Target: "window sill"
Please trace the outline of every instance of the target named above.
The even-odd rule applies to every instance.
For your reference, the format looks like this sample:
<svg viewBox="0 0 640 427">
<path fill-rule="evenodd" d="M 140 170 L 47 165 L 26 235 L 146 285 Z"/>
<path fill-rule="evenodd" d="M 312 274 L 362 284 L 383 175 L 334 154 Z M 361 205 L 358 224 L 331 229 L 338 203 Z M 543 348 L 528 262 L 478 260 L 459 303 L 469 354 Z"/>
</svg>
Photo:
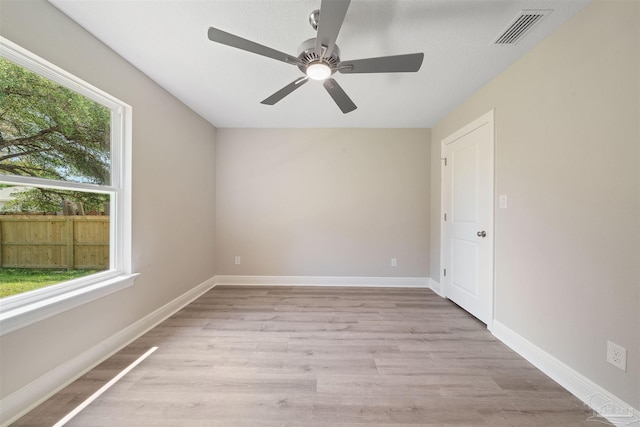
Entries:
<svg viewBox="0 0 640 427">
<path fill-rule="evenodd" d="M 6 309 L 7 307 L 2 308 L 0 314 L 0 336 L 4 335 L 81 305 L 126 288 L 132 286 L 139 273 L 125 274 L 110 278 L 64 293 L 13 308 Z M 0 301 L 0 308 L 3 304 Z"/>
</svg>

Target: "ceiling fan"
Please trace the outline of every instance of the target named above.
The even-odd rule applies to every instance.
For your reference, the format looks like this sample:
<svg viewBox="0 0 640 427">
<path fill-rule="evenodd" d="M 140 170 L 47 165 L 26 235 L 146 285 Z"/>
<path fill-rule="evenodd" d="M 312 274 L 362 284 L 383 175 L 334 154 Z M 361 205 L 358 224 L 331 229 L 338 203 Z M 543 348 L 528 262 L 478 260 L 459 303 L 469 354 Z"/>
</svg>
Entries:
<svg viewBox="0 0 640 427">
<path fill-rule="evenodd" d="M 344 74 L 355 73 L 417 72 L 422 65 L 424 54 L 418 53 L 345 61 L 341 61 L 339 48 L 335 43 L 351 0 L 322 0 L 320 9 L 312 12 L 309 17 L 310 24 L 317 32 L 317 36 L 302 43 L 298 50 L 299 54 L 295 57 L 213 27 L 208 29 L 208 38 L 212 41 L 284 62 L 298 67 L 306 75 L 297 79 L 261 102 L 262 104 L 273 105 L 306 83 L 309 79 L 322 81 L 324 87 L 344 114 L 350 112 L 358 108 L 336 81 L 331 76 L 337 71 Z"/>
</svg>

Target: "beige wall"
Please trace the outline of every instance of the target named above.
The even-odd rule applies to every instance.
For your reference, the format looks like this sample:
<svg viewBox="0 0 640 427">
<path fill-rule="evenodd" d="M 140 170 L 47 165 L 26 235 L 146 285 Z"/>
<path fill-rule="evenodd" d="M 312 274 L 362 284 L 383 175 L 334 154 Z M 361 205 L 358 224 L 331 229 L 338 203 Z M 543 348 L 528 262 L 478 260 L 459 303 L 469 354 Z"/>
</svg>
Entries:
<svg viewBox="0 0 640 427">
<path fill-rule="evenodd" d="M 44 0 L 16 1 L 1 0 L 0 5 L 0 34 L 23 47 L 131 105 L 133 109 L 133 269 L 141 274 L 134 286 L 7 335 L 0 337 L 1 397 L 5 397 L 57 366 L 97 344 L 199 284 L 214 276 L 215 178 L 214 166 L 215 144 L 215 129 Z"/>
<path fill-rule="evenodd" d="M 640 408 L 640 294 L 639 170 L 640 70 L 639 2 L 634 1 L 595 1 L 541 44 L 439 122 L 432 130 L 432 213 L 431 268 L 433 279 L 439 275 L 439 227 L 437 215 L 440 210 L 440 143 L 444 137 L 495 107 L 496 135 L 496 195 L 508 194 L 508 209 L 495 209 L 496 238 L 495 315 L 498 321 L 630 404 Z M 607 339 L 628 349 L 628 372 L 623 372 L 605 362 Z"/>
<path fill-rule="evenodd" d="M 381 276 L 428 277 L 429 201 L 429 129 L 219 129 L 217 135 L 216 161 L 217 199 L 217 275 L 328 276 Z M 397 258 L 397 268 L 390 267 L 390 258 Z M 241 256 L 241 265 L 234 265 L 235 255 Z"/>
</svg>

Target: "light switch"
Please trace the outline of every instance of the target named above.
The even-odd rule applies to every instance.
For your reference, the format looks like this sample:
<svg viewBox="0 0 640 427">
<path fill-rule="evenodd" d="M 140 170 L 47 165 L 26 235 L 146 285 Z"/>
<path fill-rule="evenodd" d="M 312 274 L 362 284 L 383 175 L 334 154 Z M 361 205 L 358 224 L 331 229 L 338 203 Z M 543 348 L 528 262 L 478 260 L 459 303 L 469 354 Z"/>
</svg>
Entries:
<svg viewBox="0 0 640 427">
<path fill-rule="evenodd" d="M 499 207 L 502 209 L 506 209 L 507 207 L 507 195 L 505 194 L 503 194 L 499 196 Z"/>
</svg>

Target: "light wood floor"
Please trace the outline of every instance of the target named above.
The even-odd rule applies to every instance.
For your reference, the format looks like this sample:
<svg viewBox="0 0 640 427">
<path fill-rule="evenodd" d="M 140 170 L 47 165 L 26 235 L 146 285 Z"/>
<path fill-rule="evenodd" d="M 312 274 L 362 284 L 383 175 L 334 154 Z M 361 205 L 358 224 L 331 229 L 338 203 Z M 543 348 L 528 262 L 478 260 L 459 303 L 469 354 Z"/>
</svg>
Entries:
<svg viewBox="0 0 640 427">
<path fill-rule="evenodd" d="M 603 419 L 587 421 L 594 415 L 581 402 L 493 337 L 484 325 L 452 303 L 425 289 L 282 287 L 232 287 L 218 286 L 19 420 L 15 426 L 51 426 L 153 345 L 160 348 L 66 425 L 75 426 L 375 426 L 433 426 L 460 425 L 497 426 L 600 426 Z"/>
</svg>

